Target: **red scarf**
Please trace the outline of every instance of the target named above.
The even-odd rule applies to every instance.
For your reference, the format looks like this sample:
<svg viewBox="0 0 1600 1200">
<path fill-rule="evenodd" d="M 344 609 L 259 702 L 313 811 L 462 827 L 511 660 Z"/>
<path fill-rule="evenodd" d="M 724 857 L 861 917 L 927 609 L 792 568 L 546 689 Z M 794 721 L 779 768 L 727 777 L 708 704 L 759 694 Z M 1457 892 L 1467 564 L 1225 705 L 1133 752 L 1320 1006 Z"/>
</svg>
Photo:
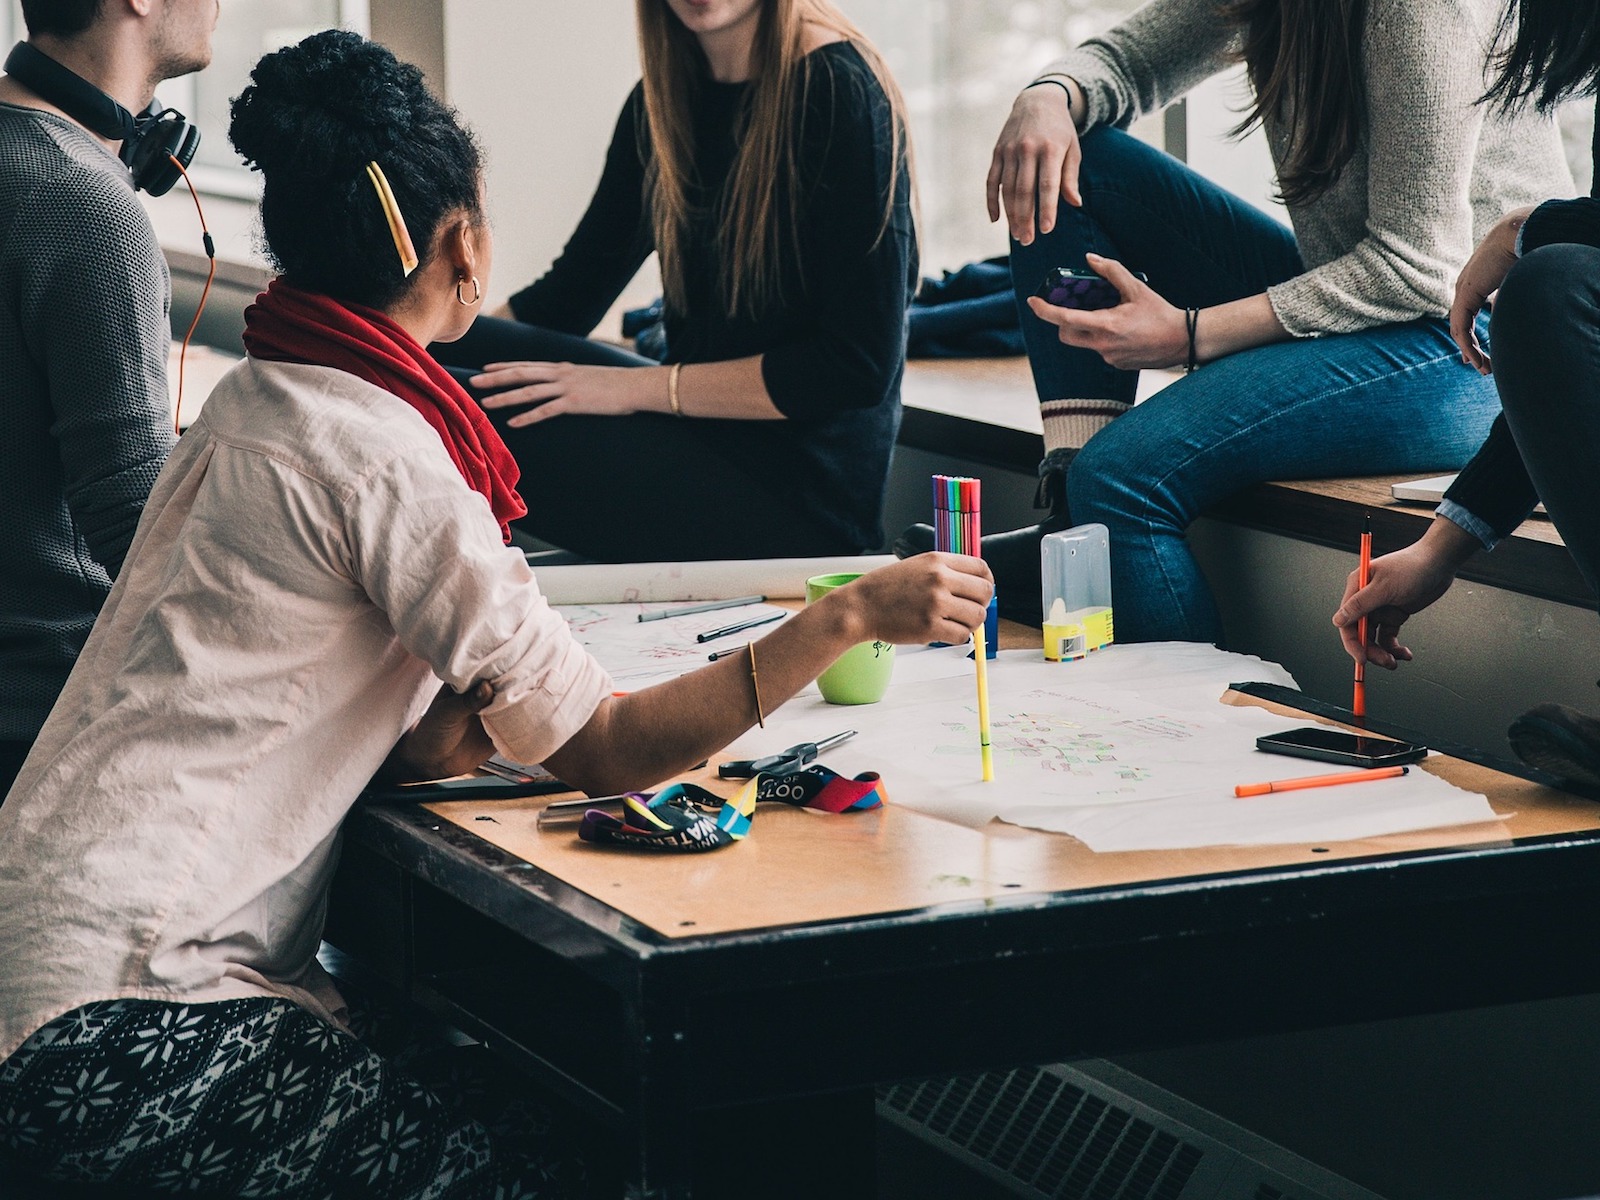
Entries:
<svg viewBox="0 0 1600 1200">
<path fill-rule="evenodd" d="M 394 394 L 417 410 L 436 432 L 467 484 L 486 498 L 506 540 L 510 541 L 509 523 L 528 512 L 515 488 L 519 477 L 518 465 L 480 406 L 412 336 L 382 312 L 302 291 L 275 278 L 245 313 L 244 345 L 251 356 L 263 360 L 325 366 L 348 372 Z"/>
</svg>

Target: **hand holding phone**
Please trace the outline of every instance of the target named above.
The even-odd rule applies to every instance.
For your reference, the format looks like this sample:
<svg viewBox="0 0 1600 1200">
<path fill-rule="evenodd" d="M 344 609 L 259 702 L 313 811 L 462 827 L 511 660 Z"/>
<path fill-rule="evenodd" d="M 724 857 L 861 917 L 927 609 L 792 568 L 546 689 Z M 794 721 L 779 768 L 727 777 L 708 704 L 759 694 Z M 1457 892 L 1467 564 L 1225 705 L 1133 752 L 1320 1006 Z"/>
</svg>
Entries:
<svg viewBox="0 0 1600 1200">
<path fill-rule="evenodd" d="M 1383 767 L 1418 762 L 1429 754 L 1426 746 L 1310 725 L 1283 733 L 1258 737 L 1256 747 L 1261 751 L 1363 768 Z"/>
<path fill-rule="evenodd" d="M 1084 311 L 1092 311 L 1115 307 L 1123 301 L 1121 295 L 1111 281 L 1093 271 L 1082 271 L 1065 268 L 1053 268 L 1034 295 L 1054 306 Z M 1143 283 L 1148 283 L 1148 278 L 1142 273 L 1133 271 L 1133 277 Z"/>
</svg>

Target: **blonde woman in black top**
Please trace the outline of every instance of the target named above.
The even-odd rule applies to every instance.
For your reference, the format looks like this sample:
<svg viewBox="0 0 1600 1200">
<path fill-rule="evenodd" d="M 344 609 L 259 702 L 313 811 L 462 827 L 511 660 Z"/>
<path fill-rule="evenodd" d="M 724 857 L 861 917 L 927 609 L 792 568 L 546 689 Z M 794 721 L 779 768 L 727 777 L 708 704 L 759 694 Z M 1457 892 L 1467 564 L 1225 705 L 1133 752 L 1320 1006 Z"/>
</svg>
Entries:
<svg viewBox="0 0 1600 1200">
<path fill-rule="evenodd" d="M 513 297 L 499 320 L 485 317 L 461 343 L 435 351 L 477 390 L 523 467 L 524 530 L 587 557 L 615 561 L 847 553 L 878 548 L 884 485 L 898 421 L 906 310 L 917 267 L 902 103 L 881 58 L 853 25 L 826 0 L 637 0 L 644 78 L 624 106 L 591 207 L 547 275 Z M 663 365 L 584 339 L 653 250 L 659 253 L 665 293 L 666 358 Z"/>
</svg>

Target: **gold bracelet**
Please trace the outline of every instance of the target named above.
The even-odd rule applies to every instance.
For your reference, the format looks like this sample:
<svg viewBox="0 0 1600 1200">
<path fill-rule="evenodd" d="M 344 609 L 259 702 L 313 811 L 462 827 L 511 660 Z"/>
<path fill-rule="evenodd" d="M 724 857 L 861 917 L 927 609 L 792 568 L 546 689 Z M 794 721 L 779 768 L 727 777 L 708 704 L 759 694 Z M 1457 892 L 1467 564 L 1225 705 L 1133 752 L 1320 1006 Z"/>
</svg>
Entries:
<svg viewBox="0 0 1600 1200">
<path fill-rule="evenodd" d="M 670 367 L 668 382 L 668 396 L 670 413 L 675 417 L 683 417 L 679 396 L 679 378 L 683 363 L 675 363 Z"/>
<path fill-rule="evenodd" d="M 747 643 L 749 659 L 749 667 L 758 718 L 758 724 L 761 728 L 765 727 L 764 711 L 760 693 L 754 641 Z"/>
</svg>

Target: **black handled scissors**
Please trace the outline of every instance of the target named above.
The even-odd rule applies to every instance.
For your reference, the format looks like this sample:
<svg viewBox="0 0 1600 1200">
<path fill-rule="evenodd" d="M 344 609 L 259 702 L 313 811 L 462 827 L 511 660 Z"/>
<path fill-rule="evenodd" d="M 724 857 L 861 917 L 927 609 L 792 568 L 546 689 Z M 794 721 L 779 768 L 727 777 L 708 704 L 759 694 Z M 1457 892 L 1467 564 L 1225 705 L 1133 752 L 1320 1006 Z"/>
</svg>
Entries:
<svg viewBox="0 0 1600 1200">
<path fill-rule="evenodd" d="M 719 765 L 718 776 L 725 779 L 752 778 L 758 775 L 788 775 L 796 772 L 812 762 L 823 752 L 856 735 L 856 730 L 847 730 L 817 742 L 799 743 L 779 753 L 755 759 L 730 761 Z"/>
</svg>

